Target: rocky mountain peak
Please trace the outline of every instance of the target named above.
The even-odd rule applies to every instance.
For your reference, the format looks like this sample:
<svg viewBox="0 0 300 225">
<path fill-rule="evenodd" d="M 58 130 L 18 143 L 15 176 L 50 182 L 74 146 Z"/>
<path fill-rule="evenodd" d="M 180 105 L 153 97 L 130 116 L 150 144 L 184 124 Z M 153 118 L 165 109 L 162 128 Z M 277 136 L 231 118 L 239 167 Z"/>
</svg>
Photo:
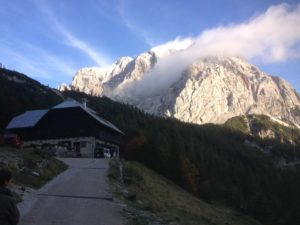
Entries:
<svg viewBox="0 0 300 225">
<path fill-rule="evenodd" d="M 70 85 L 70 89 L 73 89 L 85 92 L 85 93 L 98 96 L 102 96 L 103 89 L 102 84 L 103 83 L 110 80 L 113 77 L 123 72 L 126 67 L 133 59 L 133 58 L 126 56 L 128 57 L 123 57 L 119 58 L 116 62 L 111 65 L 107 67 L 102 68 L 96 67 L 90 67 L 82 68 L 76 72 L 76 73 L 72 81 L 72 84 Z M 68 88 L 64 85 L 62 85 L 58 88 L 61 90 L 67 90 Z"/>
<path fill-rule="evenodd" d="M 186 121 L 200 124 L 209 122 L 218 123 L 223 123 L 228 119 L 236 115 L 255 114 L 263 114 L 280 119 L 292 121 L 299 125 L 300 117 L 291 112 L 300 106 L 299 96 L 291 86 L 285 81 L 277 77 L 273 77 L 266 74 L 244 60 L 239 58 L 228 58 L 224 59 L 216 58 L 209 58 L 207 59 L 199 60 L 188 67 L 182 78 L 173 85 L 171 90 L 167 92 L 161 100 L 165 107 L 160 111 L 170 116 Z"/>
<path fill-rule="evenodd" d="M 263 72 L 240 57 L 226 57 L 222 56 L 199 58 L 189 63 L 184 62 L 186 67 L 178 66 L 182 61 L 177 59 L 178 63 L 171 64 L 169 59 L 173 59 L 179 53 L 187 48 L 192 48 L 193 44 L 192 40 L 187 40 L 184 44 L 172 43 L 166 46 L 160 46 L 138 56 L 134 59 L 127 57 L 121 58 L 109 67 L 103 68 L 83 68 L 76 73 L 71 85 L 72 88 L 90 94 L 100 96 L 104 95 L 118 101 L 125 102 L 136 106 L 149 113 L 160 116 L 170 116 L 186 122 L 201 124 L 206 123 L 222 123 L 235 116 L 253 114 L 263 114 L 282 121 L 289 121 L 300 127 L 300 97 L 288 82 L 278 77 L 271 76 Z M 176 70 L 177 67 L 185 70 Z"/>
</svg>

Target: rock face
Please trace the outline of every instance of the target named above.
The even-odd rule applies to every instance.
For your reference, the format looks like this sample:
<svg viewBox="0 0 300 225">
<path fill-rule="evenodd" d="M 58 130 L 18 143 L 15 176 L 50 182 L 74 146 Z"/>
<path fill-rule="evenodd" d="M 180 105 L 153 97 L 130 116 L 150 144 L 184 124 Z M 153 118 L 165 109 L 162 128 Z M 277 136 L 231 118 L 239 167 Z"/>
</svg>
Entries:
<svg viewBox="0 0 300 225">
<path fill-rule="evenodd" d="M 108 67 L 104 68 L 90 67 L 92 68 L 83 68 L 78 71 L 75 75 L 72 82 L 71 88 L 77 90 L 84 92 L 88 94 L 97 96 L 101 96 L 103 92 L 103 84 L 111 79 L 116 75 L 117 75 L 123 72 L 126 67 L 133 59 L 129 57 L 123 57 L 118 60 L 112 65 Z M 69 89 L 63 85 L 61 85 L 60 90 L 64 90 Z"/>
<path fill-rule="evenodd" d="M 153 113 L 158 111 L 160 115 L 163 114 L 188 122 L 196 123 L 200 124 L 209 122 L 218 123 L 222 123 L 233 116 L 247 114 L 262 114 L 277 118 L 281 120 L 285 119 L 300 125 L 300 117 L 294 113 L 294 109 L 299 109 L 300 103 L 299 97 L 292 87 L 285 81 L 277 77 L 273 77 L 261 72 L 255 67 L 238 58 L 211 58 L 198 61 L 189 66 L 182 77 L 162 96 L 159 98 L 161 107 L 157 111 L 155 104 L 148 108 L 150 104 L 140 103 L 140 107 L 144 108 Z"/>
<path fill-rule="evenodd" d="M 254 66 L 248 63 L 244 59 L 236 57 L 213 57 L 199 58 L 176 70 L 177 63 L 167 65 L 168 59 L 179 54 L 186 48 L 191 47 L 191 43 L 187 42 L 183 45 L 177 46 L 164 46 L 152 49 L 148 52 L 140 55 L 134 59 L 126 57 L 120 59 L 110 67 L 104 68 L 84 68 L 79 70 L 72 81 L 71 88 L 90 94 L 100 96 L 104 95 L 113 99 L 134 105 L 149 113 L 156 115 L 173 117 L 183 121 L 200 124 L 207 123 L 222 123 L 233 116 L 252 114 L 264 114 L 281 121 L 289 121 L 300 127 L 300 97 L 289 83 L 278 77 L 274 77 L 262 72 Z M 173 72 L 170 80 L 167 75 L 168 71 Z M 156 88 L 159 86 L 164 88 Z"/>
</svg>

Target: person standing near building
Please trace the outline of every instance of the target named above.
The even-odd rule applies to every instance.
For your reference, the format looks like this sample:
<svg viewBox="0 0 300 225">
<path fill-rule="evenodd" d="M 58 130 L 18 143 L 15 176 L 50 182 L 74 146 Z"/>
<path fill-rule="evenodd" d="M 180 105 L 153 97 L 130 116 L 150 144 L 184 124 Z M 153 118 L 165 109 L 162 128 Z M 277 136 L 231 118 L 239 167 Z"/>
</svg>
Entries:
<svg viewBox="0 0 300 225">
<path fill-rule="evenodd" d="M 0 172 L 0 224 L 3 225 L 17 225 L 19 221 L 20 216 L 19 211 L 16 205 L 16 203 L 11 191 L 7 187 L 10 183 L 12 178 L 12 174 L 9 170 L 1 169 Z"/>
</svg>

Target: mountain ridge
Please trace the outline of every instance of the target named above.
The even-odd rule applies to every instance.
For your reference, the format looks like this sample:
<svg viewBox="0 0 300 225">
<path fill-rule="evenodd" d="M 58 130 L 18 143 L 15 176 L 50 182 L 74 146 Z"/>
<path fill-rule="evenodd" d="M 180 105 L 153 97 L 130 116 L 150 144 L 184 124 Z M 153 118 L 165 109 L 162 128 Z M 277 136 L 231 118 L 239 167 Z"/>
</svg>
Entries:
<svg viewBox="0 0 300 225">
<path fill-rule="evenodd" d="M 71 89 L 80 91 L 97 96 L 106 96 L 112 99 L 134 105 L 148 113 L 165 117 L 173 117 L 183 121 L 199 124 L 210 123 L 222 123 L 235 116 L 253 114 L 263 114 L 281 121 L 289 121 L 300 128 L 300 116 L 296 112 L 300 110 L 300 96 L 289 83 L 279 77 L 266 74 L 240 57 L 227 57 L 223 56 L 199 58 L 186 65 L 182 71 L 183 66 L 171 65 L 175 68 L 165 69 L 177 54 L 183 54 L 186 48 L 192 48 L 193 44 L 189 43 L 172 51 L 169 46 L 158 47 L 127 61 L 120 68 L 116 73 L 111 73 L 106 80 L 97 80 L 97 75 L 90 70 L 86 73 L 77 72 L 69 88 L 61 87 L 60 90 Z M 90 77 L 89 81 L 84 80 L 87 73 Z"/>
</svg>

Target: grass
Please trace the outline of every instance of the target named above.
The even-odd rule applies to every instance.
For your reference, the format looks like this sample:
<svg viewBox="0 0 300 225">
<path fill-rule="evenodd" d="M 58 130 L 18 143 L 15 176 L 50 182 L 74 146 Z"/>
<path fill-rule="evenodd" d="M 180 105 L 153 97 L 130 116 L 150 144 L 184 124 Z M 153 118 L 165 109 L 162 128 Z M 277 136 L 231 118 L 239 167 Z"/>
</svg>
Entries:
<svg viewBox="0 0 300 225">
<path fill-rule="evenodd" d="M 292 142 L 296 144 L 300 144 L 300 130 L 296 128 L 292 127 L 287 127 L 280 124 L 271 120 L 271 119 L 266 116 L 260 115 L 255 115 L 253 121 L 253 125 L 256 129 L 261 130 L 272 130 L 275 134 L 276 137 L 280 137 L 281 141 L 287 143 Z"/>
<path fill-rule="evenodd" d="M 293 143 L 299 146 L 300 142 L 300 130 L 292 126 L 291 127 L 287 127 L 276 122 L 267 116 L 263 115 L 248 115 L 247 117 L 252 121 L 251 124 L 251 128 L 250 126 L 251 131 L 249 131 L 247 123 L 245 116 L 237 116 L 230 119 L 225 122 L 224 126 L 237 131 L 241 132 L 245 134 L 251 134 L 257 137 L 260 137 L 259 134 L 260 131 L 267 131 L 269 130 L 273 132 L 275 136 L 275 139 L 280 139 L 282 143 L 283 142 L 288 143 Z"/>
<path fill-rule="evenodd" d="M 7 159 L 6 165 L 0 165 L 0 167 L 5 167 L 9 169 L 13 172 L 13 182 L 18 185 L 23 185 L 28 186 L 34 188 L 39 188 L 54 177 L 65 170 L 67 167 L 64 163 L 55 158 L 49 154 L 36 149 L 17 149 L 9 147 L 0 147 L 0 159 Z M 39 174 L 34 175 L 33 171 L 34 172 Z"/>
<path fill-rule="evenodd" d="M 133 225 L 166 224 L 179 225 L 177 224 L 188 225 L 209 225 L 213 224 L 220 225 L 259 225 L 260 223 L 247 216 L 239 213 L 229 208 L 215 204 L 209 204 L 197 198 L 176 185 L 175 184 L 140 164 L 135 162 L 123 161 L 124 168 L 123 171 L 124 182 L 125 186 L 134 198 L 130 200 L 121 197 L 120 191 L 115 194 L 130 207 L 124 212 L 127 217 L 127 224 Z M 112 162 L 109 174 L 110 180 L 113 182 L 118 176 L 117 162 Z M 160 224 L 156 222 L 160 220 Z"/>
<path fill-rule="evenodd" d="M 224 125 L 226 127 L 230 128 L 234 130 L 239 131 L 245 134 L 248 134 L 249 132 L 247 122 L 245 116 L 237 116 L 232 118 L 231 118 L 226 121 Z"/>
</svg>

